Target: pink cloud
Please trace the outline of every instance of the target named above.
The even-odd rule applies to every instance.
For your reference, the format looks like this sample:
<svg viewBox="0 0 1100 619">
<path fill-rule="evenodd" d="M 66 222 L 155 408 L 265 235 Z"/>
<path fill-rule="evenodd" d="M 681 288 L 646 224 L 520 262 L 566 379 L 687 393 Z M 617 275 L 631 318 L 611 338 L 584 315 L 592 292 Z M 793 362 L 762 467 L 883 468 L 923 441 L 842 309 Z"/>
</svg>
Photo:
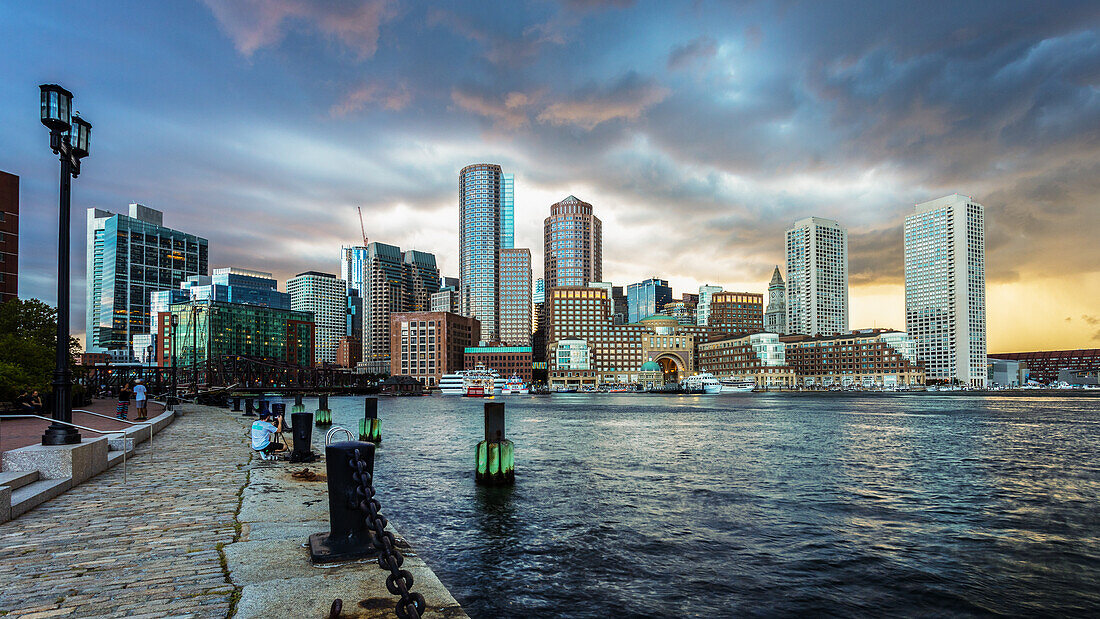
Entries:
<svg viewBox="0 0 1100 619">
<path fill-rule="evenodd" d="M 349 92 L 337 103 L 330 108 L 330 114 L 335 117 L 342 117 L 361 110 L 371 104 L 375 104 L 384 109 L 392 111 L 399 111 L 405 108 L 412 100 L 412 96 L 404 82 L 391 87 L 376 83 L 370 83 L 358 87 Z"/>
<path fill-rule="evenodd" d="M 363 2 L 292 0 L 204 0 L 225 32 L 230 36 L 239 52 L 247 56 L 264 47 L 276 44 L 282 40 L 291 23 L 298 20 L 356 52 L 361 59 L 371 57 L 376 52 L 381 24 L 393 17 L 394 12 L 389 0 L 370 0 Z"/>
</svg>

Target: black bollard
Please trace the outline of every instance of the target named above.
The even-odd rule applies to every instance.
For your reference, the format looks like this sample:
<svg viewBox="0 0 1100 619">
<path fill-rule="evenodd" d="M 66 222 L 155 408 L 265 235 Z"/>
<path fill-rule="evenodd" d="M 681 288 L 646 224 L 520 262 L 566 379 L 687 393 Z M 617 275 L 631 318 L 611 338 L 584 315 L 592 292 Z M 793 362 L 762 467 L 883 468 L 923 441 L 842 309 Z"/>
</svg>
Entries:
<svg viewBox="0 0 1100 619">
<path fill-rule="evenodd" d="M 309 537 L 310 558 L 312 563 L 323 563 L 354 560 L 378 555 L 374 534 L 367 524 L 368 520 L 359 508 L 360 499 L 357 495 L 358 484 L 351 475 L 356 471 L 351 465 L 356 449 L 365 465 L 365 471 L 373 476 L 375 446 L 370 443 L 349 441 L 330 444 L 325 449 L 328 488 L 329 492 L 330 532 L 316 533 Z"/>
<path fill-rule="evenodd" d="M 241 397 L 232 397 L 233 406 L 232 411 L 235 412 L 241 412 Z"/>
<path fill-rule="evenodd" d="M 288 459 L 291 462 L 311 462 L 317 459 L 317 455 L 313 453 L 311 448 L 312 430 L 312 413 L 297 412 L 291 414 L 293 425 L 293 441 L 294 445 L 293 450 Z"/>
<path fill-rule="evenodd" d="M 380 421 L 377 416 L 378 402 L 377 398 L 369 397 L 365 399 L 365 412 L 364 419 L 360 420 L 359 435 L 359 441 L 368 441 L 377 444 L 381 442 L 380 425 Z"/>
<path fill-rule="evenodd" d="M 259 412 L 262 413 L 266 412 L 270 412 L 270 401 L 262 399 L 259 402 Z"/>
<path fill-rule="evenodd" d="M 505 424 L 505 403 L 494 402 L 484 404 L 484 417 L 485 439 L 479 442 L 475 451 L 475 479 L 478 484 L 493 485 L 509 485 L 514 483 L 514 446 L 511 441 L 506 439 L 504 434 Z"/>
<path fill-rule="evenodd" d="M 254 417 L 256 414 L 254 406 L 254 402 L 253 398 L 246 398 L 245 401 L 246 406 L 244 416 Z"/>
<path fill-rule="evenodd" d="M 271 412 L 274 417 L 281 417 L 283 420 L 283 429 L 287 431 L 293 432 L 293 428 L 286 418 L 286 404 L 281 402 L 271 402 Z"/>
</svg>

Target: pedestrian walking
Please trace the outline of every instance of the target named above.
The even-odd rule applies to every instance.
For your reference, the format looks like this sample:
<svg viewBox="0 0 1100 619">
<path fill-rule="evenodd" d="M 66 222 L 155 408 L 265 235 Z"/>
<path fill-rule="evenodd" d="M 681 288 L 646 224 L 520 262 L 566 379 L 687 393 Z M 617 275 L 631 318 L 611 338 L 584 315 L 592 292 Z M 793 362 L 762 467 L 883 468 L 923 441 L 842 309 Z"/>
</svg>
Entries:
<svg viewBox="0 0 1100 619">
<path fill-rule="evenodd" d="M 128 413 L 129 401 L 133 392 L 128 382 L 121 385 L 119 390 L 116 408 L 116 418 L 124 420 L 128 419 Z"/>
<path fill-rule="evenodd" d="M 137 414 L 136 421 L 142 421 L 147 420 L 147 390 L 141 379 L 138 379 L 133 389 Z"/>
</svg>

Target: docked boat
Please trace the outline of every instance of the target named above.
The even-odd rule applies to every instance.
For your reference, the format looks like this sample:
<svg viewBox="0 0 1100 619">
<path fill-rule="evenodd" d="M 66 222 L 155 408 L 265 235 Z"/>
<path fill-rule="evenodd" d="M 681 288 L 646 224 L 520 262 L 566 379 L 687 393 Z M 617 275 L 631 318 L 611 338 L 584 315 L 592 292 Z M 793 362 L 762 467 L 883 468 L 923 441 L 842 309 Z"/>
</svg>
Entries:
<svg viewBox="0 0 1100 619">
<path fill-rule="evenodd" d="M 751 379 L 736 379 L 730 378 L 728 379 L 719 379 L 718 381 L 721 386 L 721 393 L 743 393 L 752 392 L 755 388 L 755 381 Z"/>
<path fill-rule="evenodd" d="M 723 392 L 723 385 L 715 378 L 713 374 L 704 372 L 696 375 L 690 376 L 681 381 L 681 387 L 686 390 L 696 392 L 700 392 L 706 395 L 713 395 Z"/>
<path fill-rule="evenodd" d="M 501 394 L 506 395 L 521 394 L 525 395 L 529 393 L 529 388 L 518 375 L 512 375 L 504 384 L 501 389 Z"/>
<path fill-rule="evenodd" d="M 500 379 L 497 372 L 479 365 L 476 369 L 468 370 L 462 370 L 455 373 L 442 376 L 439 384 L 441 395 L 456 395 L 474 397 L 493 396 L 497 391 L 497 383 Z"/>
</svg>

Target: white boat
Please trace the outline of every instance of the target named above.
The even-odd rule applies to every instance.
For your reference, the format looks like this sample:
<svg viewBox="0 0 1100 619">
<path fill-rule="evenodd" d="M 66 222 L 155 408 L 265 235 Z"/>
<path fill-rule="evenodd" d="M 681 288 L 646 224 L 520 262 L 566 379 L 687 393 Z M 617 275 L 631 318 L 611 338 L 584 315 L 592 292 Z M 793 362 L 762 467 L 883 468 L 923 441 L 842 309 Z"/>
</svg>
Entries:
<svg viewBox="0 0 1100 619">
<path fill-rule="evenodd" d="M 476 368 L 471 370 L 461 370 L 453 374 L 442 375 L 439 385 L 442 395 L 454 395 L 478 397 L 483 396 L 493 396 L 497 391 L 497 383 L 500 379 L 495 370 L 488 369 L 480 365 Z"/>
<path fill-rule="evenodd" d="M 681 381 L 681 387 L 688 390 L 697 391 L 701 390 L 703 394 L 710 395 L 721 393 L 723 391 L 723 387 L 719 380 L 715 378 L 713 374 L 706 372 L 690 376 Z"/>
<path fill-rule="evenodd" d="M 501 389 L 501 395 L 520 394 L 529 394 L 529 387 L 516 375 L 512 375 L 504 384 Z"/>
<path fill-rule="evenodd" d="M 755 387 L 755 382 L 751 379 L 742 379 L 724 378 L 717 380 L 721 386 L 721 393 L 743 393 L 752 392 Z"/>
</svg>

